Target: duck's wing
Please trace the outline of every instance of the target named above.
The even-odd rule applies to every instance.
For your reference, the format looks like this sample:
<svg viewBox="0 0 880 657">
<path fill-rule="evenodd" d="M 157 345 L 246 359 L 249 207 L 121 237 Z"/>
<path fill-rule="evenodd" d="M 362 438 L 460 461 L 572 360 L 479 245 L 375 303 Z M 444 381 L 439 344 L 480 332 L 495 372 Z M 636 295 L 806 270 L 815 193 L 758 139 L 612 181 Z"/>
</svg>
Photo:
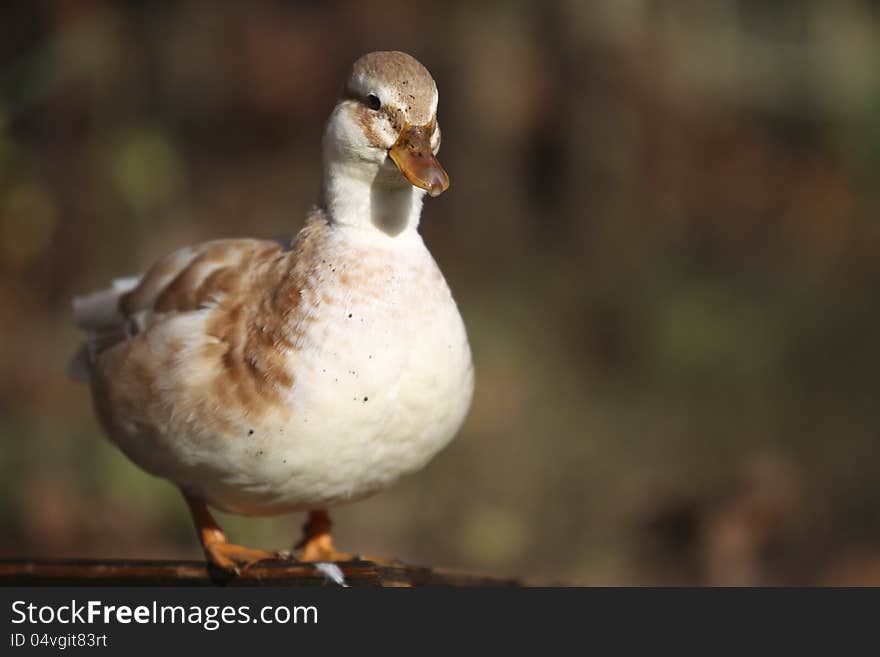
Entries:
<svg viewBox="0 0 880 657">
<path fill-rule="evenodd" d="M 250 239 L 225 239 L 207 242 L 175 251 L 161 259 L 142 276 L 114 280 L 112 287 L 73 299 L 74 324 L 87 333 L 87 339 L 71 363 L 69 371 L 74 378 L 87 378 L 91 365 L 99 354 L 108 348 L 139 333 L 170 315 L 202 309 L 218 303 L 222 298 L 247 286 L 257 265 L 277 257 L 284 257 L 285 246 L 275 241 Z"/>
</svg>

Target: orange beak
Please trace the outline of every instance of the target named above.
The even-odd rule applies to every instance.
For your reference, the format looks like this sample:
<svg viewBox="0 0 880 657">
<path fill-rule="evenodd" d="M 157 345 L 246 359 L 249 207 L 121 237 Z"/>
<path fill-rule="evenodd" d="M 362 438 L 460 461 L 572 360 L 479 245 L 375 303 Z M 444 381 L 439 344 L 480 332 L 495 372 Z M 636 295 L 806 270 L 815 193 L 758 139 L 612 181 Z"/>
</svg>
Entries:
<svg viewBox="0 0 880 657">
<path fill-rule="evenodd" d="M 435 126 L 431 123 L 423 126 L 405 125 L 398 139 L 389 151 L 389 155 L 401 172 L 411 184 L 425 190 L 433 197 L 438 196 L 449 187 L 449 177 L 434 155 L 430 145 L 430 141 Z"/>
</svg>

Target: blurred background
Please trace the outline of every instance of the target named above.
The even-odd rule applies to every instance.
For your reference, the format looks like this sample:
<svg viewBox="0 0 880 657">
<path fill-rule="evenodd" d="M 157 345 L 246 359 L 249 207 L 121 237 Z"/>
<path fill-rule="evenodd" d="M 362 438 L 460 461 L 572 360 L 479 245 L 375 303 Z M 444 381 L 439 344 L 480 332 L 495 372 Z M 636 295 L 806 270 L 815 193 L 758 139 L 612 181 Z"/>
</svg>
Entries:
<svg viewBox="0 0 880 657">
<path fill-rule="evenodd" d="M 136 469 L 100 435 L 86 387 L 66 379 L 65 367 L 80 338 L 70 324 L 69 298 L 143 269 L 176 246 L 222 236 L 282 237 L 298 230 L 318 191 L 320 133 L 347 68 L 358 55 L 378 48 L 407 50 L 427 66 L 439 84 L 444 163 L 453 180 L 450 192 L 426 203 L 421 230 L 452 287 L 469 328 L 476 364 L 478 392 L 460 437 L 424 471 L 377 497 L 335 512 L 340 548 L 546 583 L 605 584 L 880 584 L 880 303 L 880 1 L 634 0 L 522 2 L 189 2 L 9 2 L 0 13 L 0 556 L 202 558 L 184 505 L 175 488 Z M 257 520 L 220 516 L 235 541 L 285 549 L 298 537 L 302 516 Z"/>
</svg>

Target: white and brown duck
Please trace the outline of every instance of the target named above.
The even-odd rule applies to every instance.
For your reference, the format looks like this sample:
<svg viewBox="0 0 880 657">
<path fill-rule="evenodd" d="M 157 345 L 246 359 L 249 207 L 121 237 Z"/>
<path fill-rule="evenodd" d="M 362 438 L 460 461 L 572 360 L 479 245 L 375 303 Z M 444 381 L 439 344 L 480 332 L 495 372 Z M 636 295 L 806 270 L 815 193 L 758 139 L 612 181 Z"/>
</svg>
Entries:
<svg viewBox="0 0 880 657">
<path fill-rule="evenodd" d="M 429 72 L 411 56 L 400 52 L 374 52 L 357 59 L 327 123 L 323 141 L 323 181 L 317 205 L 290 245 L 256 239 L 223 239 L 182 248 L 161 259 L 141 277 L 117 281 L 112 288 L 75 299 L 75 323 L 89 334 L 80 359 L 90 380 L 97 415 L 111 440 L 140 467 L 177 485 L 188 502 L 207 559 L 228 570 L 271 556 L 268 552 L 230 544 L 207 508 L 260 517 L 309 510 L 300 558 L 311 562 L 344 559 L 331 543 L 328 508 L 366 498 L 422 467 L 455 436 L 470 406 L 474 373 L 464 325 L 446 282 L 417 230 L 425 192 L 435 197 L 447 189 L 449 178 L 435 157 L 440 144 L 437 88 Z"/>
</svg>

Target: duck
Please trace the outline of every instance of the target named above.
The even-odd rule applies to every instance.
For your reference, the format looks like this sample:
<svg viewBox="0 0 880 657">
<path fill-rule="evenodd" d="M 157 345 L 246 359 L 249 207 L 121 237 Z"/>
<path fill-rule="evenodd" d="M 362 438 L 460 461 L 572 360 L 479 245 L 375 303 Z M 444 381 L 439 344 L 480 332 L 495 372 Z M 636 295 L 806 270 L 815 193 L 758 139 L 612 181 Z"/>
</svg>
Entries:
<svg viewBox="0 0 880 657">
<path fill-rule="evenodd" d="M 449 188 L 449 177 L 437 158 L 441 140 L 437 85 L 428 70 L 412 56 L 396 50 L 367 53 L 353 63 L 324 130 L 321 149 L 322 180 L 317 200 L 297 235 L 288 243 L 256 238 L 218 239 L 183 247 L 161 258 L 142 275 L 117 279 L 107 288 L 73 299 L 74 324 L 86 334 L 71 370 L 89 383 L 95 414 L 107 437 L 138 467 L 180 488 L 208 563 L 220 569 L 236 571 L 279 554 L 230 542 L 209 509 L 258 517 L 308 512 L 296 558 L 306 562 L 342 561 L 353 557 L 335 549 L 328 510 L 367 498 L 422 468 L 456 436 L 471 406 L 474 387 L 472 355 L 464 323 L 446 280 L 418 231 L 424 196 L 437 197 Z"/>
</svg>

